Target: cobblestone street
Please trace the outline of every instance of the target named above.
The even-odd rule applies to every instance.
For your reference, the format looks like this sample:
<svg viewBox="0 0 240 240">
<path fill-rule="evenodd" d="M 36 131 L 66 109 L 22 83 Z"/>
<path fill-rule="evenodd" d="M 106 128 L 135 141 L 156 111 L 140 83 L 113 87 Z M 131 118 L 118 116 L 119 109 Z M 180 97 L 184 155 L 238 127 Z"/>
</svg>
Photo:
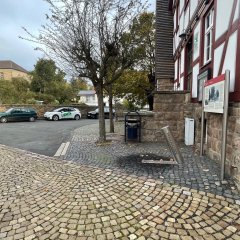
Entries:
<svg viewBox="0 0 240 240">
<path fill-rule="evenodd" d="M 163 156 L 170 156 L 167 148 L 158 144 L 132 143 L 124 144 L 123 137 L 118 134 L 109 135 L 113 142 L 102 146 L 96 145 L 97 124 L 75 130 L 70 140 L 71 144 L 64 159 L 51 158 L 0 145 L 0 239 L 8 240 L 13 239 L 37 239 L 41 240 L 50 239 L 95 239 L 99 240 L 110 239 L 140 239 L 181 239 L 185 240 L 196 239 L 240 239 L 240 205 L 239 194 L 231 181 L 219 182 L 219 169 L 217 164 L 205 158 L 201 159 L 192 153 L 192 149 L 182 146 L 181 151 L 185 160 L 177 166 L 164 166 L 142 165 L 141 159 Z"/>
<path fill-rule="evenodd" d="M 184 161 L 175 166 L 151 164 L 143 164 L 141 159 L 161 159 L 161 157 L 171 157 L 169 149 L 167 145 L 156 143 L 152 143 L 124 142 L 124 128 L 122 123 L 117 122 L 115 126 L 117 134 L 108 134 L 108 138 L 112 140 L 113 144 L 107 144 L 103 146 L 97 146 L 96 144 L 98 133 L 98 125 L 94 124 L 90 127 L 85 127 L 77 129 L 73 134 L 70 147 L 64 159 L 90 166 L 94 166 L 104 168 L 120 171 L 124 173 L 138 175 L 136 176 L 156 179 L 170 184 L 174 184 L 202 191 L 220 195 L 234 199 L 240 199 L 239 193 L 231 180 L 220 182 L 220 168 L 219 163 L 213 161 L 205 157 L 201 158 L 196 154 L 195 155 L 192 148 L 183 144 L 179 147 L 182 154 Z"/>
</svg>

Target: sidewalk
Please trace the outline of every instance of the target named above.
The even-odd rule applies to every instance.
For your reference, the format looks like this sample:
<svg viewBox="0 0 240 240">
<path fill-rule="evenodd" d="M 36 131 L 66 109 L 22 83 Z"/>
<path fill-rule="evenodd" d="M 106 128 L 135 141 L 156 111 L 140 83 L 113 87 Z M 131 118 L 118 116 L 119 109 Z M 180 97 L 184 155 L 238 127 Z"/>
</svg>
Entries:
<svg viewBox="0 0 240 240">
<path fill-rule="evenodd" d="M 168 155 L 167 147 L 152 144 L 140 143 L 124 144 L 122 135 L 114 134 L 109 137 L 113 140 L 110 144 L 99 146 L 95 144 L 98 132 L 96 124 L 78 129 L 74 132 L 71 141 L 65 160 L 58 158 L 52 158 L 0 145 L 0 239 L 7 240 L 23 239 L 28 240 L 34 239 L 43 240 L 61 239 L 70 240 L 135 240 L 179 239 L 184 240 L 201 239 L 205 240 L 216 239 L 240 239 L 240 202 L 238 194 L 231 182 L 220 183 L 217 172 L 218 168 L 207 159 L 200 159 L 192 154 L 191 149 L 183 147 L 181 150 L 185 161 L 177 166 L 153 166 L 140 164 L 139 156 L 150 157 Z"/>
<path fill-rule="evenodd" d="M 124 142 L 124 128 L 122 122 L 117 122 L 115 126 L 115 134 L 107 134 L 107 139 L 111 139 L 111 143 L 101 146 L 95 145 L 98 138 L 98 124 L 95 124 L 75 130 L 70 141 L 71 143 L 64 158 L 66 160 L 90 166 L 101 167 L 99 168 L 115 170 L 128 174 L 133 174 L 142 178 L 150 178 L 163 181 L 163 182 L 190 188 L 200 191 L 212 193 L 233 199 L 240 199 L 239 193 L 231 180 L 221 182 L 220 177 L 220 164 L 205 157 L 200 157 L 194 153 L 192 148 L 183 144 L 179 147 L 182 154 L 184 161 L 179 163 L 177 166 L 169 165 L 143 164 L 141 159 L 159 159 L 162 157 L 171 157 L 171 156 L 168 146 L 163 144 L 155 143 Z"/>
</svg>

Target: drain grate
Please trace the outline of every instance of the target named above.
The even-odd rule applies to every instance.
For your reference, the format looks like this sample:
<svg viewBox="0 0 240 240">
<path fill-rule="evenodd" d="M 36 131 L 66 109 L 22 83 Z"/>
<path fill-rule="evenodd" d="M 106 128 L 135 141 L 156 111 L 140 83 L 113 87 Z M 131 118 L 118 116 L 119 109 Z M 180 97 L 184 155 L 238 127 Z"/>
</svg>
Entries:
<svg viewBox="0 0 240 240">
<path fill-rule="evenodd" d="M 149 155 L 141 155 L 142 159 L 141 162 L 144 163 L 149 164 L 153 164 L 170 165 L 176 165 L 178 164 L 177 161 L 176 161 L 172 158 L 164 156 L 160 156 L 151 154 Z"/>
</svg>

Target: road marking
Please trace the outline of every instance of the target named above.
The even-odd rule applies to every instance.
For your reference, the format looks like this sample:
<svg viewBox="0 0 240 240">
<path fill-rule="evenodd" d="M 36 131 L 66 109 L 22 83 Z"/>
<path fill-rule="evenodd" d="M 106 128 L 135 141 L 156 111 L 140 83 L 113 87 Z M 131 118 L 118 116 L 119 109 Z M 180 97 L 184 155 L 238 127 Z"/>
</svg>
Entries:
<svg viewBox="0 0 240 240">
<path fill-rule="evenodd" d="M 62 143 L 58 149 L 54 156 L 57 157 L 65 155 L 70 144 L 70 142 L 65 142 L 67 143 Z"/>
<path fill-rule="evenodd" d="M 58 158 L 61 154 L 65 146 L 65 143 L 62 143 L 58 149 L 54 156 L 58 156 Z"/>
<path fill-rule="evenodd" d="M 65 155 L 69 146 L 70 142 L 67 142 L 64 147 L 62 152 L 61 155 Z"/>
</svg>

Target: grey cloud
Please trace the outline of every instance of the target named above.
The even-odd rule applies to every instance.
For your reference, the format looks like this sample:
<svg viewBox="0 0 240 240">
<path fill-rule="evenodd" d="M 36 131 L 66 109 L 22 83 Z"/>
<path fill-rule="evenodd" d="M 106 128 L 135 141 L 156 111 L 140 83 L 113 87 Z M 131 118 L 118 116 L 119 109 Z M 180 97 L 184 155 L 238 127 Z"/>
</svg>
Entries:
<svg viewBox="0 0 240 240">
<path fill-rule="evenodd" d="M 27 70 L 33 70 L 34 65 L 38 59 L 38 58 L 42 57 L 42 53 L 34 51 L 34 46 L 29 42 L 18 38 L 18 36 L 26 36 L 26 35 L 22 28 L 23 27 L 27 28 L 30 32 L 35 33 L 39 30 L 41 26 L 45 21 L 45 14 L 48 10 L 48 6 L 46 2 L 42 0 L 0 0 L 0 20 L 1 24 L 0 39 L 0 60 L 10 60 L 14 61 L 21 66 Z"/>
</svg>

